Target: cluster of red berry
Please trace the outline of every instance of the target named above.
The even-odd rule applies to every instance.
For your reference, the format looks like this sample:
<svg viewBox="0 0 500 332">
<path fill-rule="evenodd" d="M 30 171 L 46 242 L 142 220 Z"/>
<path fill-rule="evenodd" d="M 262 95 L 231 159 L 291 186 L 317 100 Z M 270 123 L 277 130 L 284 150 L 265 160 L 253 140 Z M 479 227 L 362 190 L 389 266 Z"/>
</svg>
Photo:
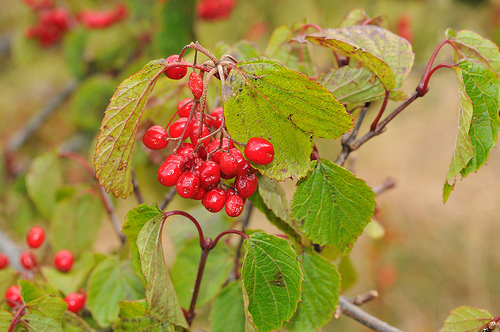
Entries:
<svg viewBox="0 0 500 332">
<path fill-rule="evenodd" d="M 64 273 L 70 272 L 74 262 L 74 255 L 68 250 L 63 249 L 63 250 L 58 251 L 54 258 L 53 264 L 56 269 Z M 35 226 L 28 231 L 26 239 L 28 246 L 32 249 L 37 249 L 43 245 L 45 238 L 45 232 L 43 228 Z M 84 307 L 86 295 L 82 292 L 78 293 L 74 292 L 67 295 L 64 299 L 68 304 L 68 311 L 77 312 Z M 22 305 L 22 302 L 20 292 L 18 285 L 14 285 L 9 287 L 5 294 L 6 301 L 11 308 Z M 38 268 L 38 263 L 32 251 L 24 251 L 20 257 L 20 264 L 26 269 L 33 272 Z M 0 254 L 0 269 L 6 268 L 9 264 L 8 257 L 4 254 Z"/>
<path fill-rule="evenodd" d="M 31 39 L 37 39 L 42 47 L 47 48 L 59 42 L 67 31 L 78 22 L 90 29 L 105 28 L 110 26 L 115 23 L 125 19 L 128 15 L 126 6 L 122 3 L 118 5 L 115 9 L 108 11 L 101 11 L 86 9 L 73 16 L 64 8 L 55 6 L 52 0 L 23 0 L 37 15 L 37 20 L 36 24 L 28 28 L 26 32 L 26 36 Z"/>
<path fill-rule="evenodd" d="M 256 170 L 251 166 L 250 162 L 261 165 L 270 164 L 274 157 L 274 146 L 264 138 L 252 137 L 245 146 L 244 151 L 245 156 L 239 151 L 229 139 L 225 137 L 214 139 L 214 133 L 219 132 L 223 125 L 223 107 L 216 107 L 208 116 L 201 110 L 199 99 L 202 95 L 204 90 L 203 81 L 200 75 L 193 71 L 189 77 L 188 86 L 193 94 L 193 98 L 183 99 L 178 105 L 176 114 L 171 120 L 167 128 L 157 125 L 150 127 L 143 136 L 142 141 L 147 148 L 155 150 L 165 149 L 170 141 L 178 141 L 175 153 L 169 155 L 158 169 L 157 176 L 159 182 L 165 186 L 176 186 L 177 192 L 181 197 L 200 200 L 207 210 L 214 213 L 221 211 L 224 207 L 228 216 L 233 217 L 239 216 L 242 212 L 245 200 L 255 192 L 257 184 Z M 165 72 L 166 76 L 172 79 L 181 79 L 187 74 L 187 66 L 170 66 Z M 169 64 L 178 60 L 178 56 L 174 55 L 166 59 Z M 190 137 L 191 143 L 180 143 Z M 177 114 L 179 118 L 172 123 Z"/>
<path fill-rule="evenodd" d="M 208 20 L 213 21 L 225 19 L 229 17 L 233 9 L 236 4 L 235 0 L 202 0 L 196 4 L 196 10 L 198 17 L 204 20 Z"/>
</svg>

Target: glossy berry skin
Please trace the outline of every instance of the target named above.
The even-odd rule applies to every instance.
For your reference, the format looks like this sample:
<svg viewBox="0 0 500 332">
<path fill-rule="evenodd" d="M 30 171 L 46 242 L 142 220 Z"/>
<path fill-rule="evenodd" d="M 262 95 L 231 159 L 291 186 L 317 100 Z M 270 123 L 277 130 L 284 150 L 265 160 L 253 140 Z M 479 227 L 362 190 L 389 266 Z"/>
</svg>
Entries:
<svg viewBox="0 0 500 332">
<path fill-rule="evenodd" d="M 6 268 L 9 264 L 9 260 L 8 256 L 2 253 L 0 253 L 0 270 Z"/>
<path fill-rule="evenodd" d="M 205 195 L 207 191 L 205 188 L 201 187 L 200 187 L 198 191 L 192 198 L 192 199 L 197 200 L 202 200 Z"/>
<path fill-rule="evenodd" d="M 142 141 L 146 147 L 152 150 L 158 150 L 166 148 L 169 142 L 167 139 L 168 137 L 166 131 L 163 127 L 158 125 L 153 125 L 155 126 L 150 127 L 143 136 Z"/>
<path fill-rule="evenodd" d="M 207 161 L 201 166 L 199 175 L 200 175 L 201 186 L 205 188 L 207 188 L 219 182 L 220 178 L 221 171 L 219 165 L 213 161 L 208 160 L 210 161 Z"/>
<path fill-rule="evenodd" d="M 21 254 L 20 259 L 21 264 L 25 269 L 30 270 L 36 267 L 37 266 L 37 262 L 35 257 L 33 253 L 28 251 L 26 251 Z"/>
<path fill-rule="evenodd" d="M 190 114 L 193 103 L 192 98 L 188 98 L 184 99 L 178 104 L 177 109 L 179 117 L 185 117 L 187 118 Z"/>
<path fill-rule="evenodd" d="M 20 291 L 18 285 L 14 285 L 10 287 L 9 287 L 6 292 L 5 294 L 5 298 L 8 305 L 12 308 L 22 304 L 21 296 Z"/>
<path fill-rule="evenodd" d="M 34 226 L 28 231 L 26 239 L 27 243 L 30 248 L 38 248 L 43 244 L 45 237 L 45 232 L 43 228 L 36 226 Z"/>
<path fill-rule="evenodd" d="M 176 80 L 180 80 L 181 79 L 186 75 L 187 71 L 187 67 L 185 66 L 175 66 L 168 68 L 165 72 L 165 74 L 168 78 Z M 173 54 L 175 55 L 171 55 L 166 59 L 169 64 L 177 61 L 179 57 L 178 56 L 177 54 Z"/>
<path fill-rule="evenodd" d="M 235 217 L 239 216 L 242 212 L 244 207 L 244 201 L 242 197 L 240 195 L 234 194 L 227 198 L 225 206 L 225 210 L 227 215 L 231 217 Z"/>
<path fill-rule="evenodd" d="M 220 158 L 222 151 L 218 150 L 220 142 L 220 139 L 217 139 L 213 141 L 207 146 L 207 150 L 209 153 L 213 152 L 210 158 L 217 163 L 221 162 L 220 161 Z M 228 140 L 227 138 L 223 138 L 222 143 L 223 141 L 221 149 L 227 151 L 232 148 L 234 148 L 234 147 L 233 143 Z"/>
<path fill-rule="evenodd" d="M 192 123 L 188 123 L 186 118 L 180 118 L 174 122 L 170 125 L 168 130 L 169 134 L 172 138 L 179 138 L 182 134 L 184 130 L 185 127 L 188 126 L 184 134 L 183 139 L 185 139 L 189 137 L 192 125 Z"/>
<path fill-rule="evenodd" d="M 209 190 L 205 195 L 202 200 L 202 203 L 207 210 L 214 213 L 219 212 L 224 206 L 227 198 L 226 193 L 223 189 L 219 188 L 215 188 L 210 190 Z"/>
<path fill-rule="evenodd" d="M 68 305 L 68 306 L 67 310 L 76 313 L 79 311 L 84 307 L 86 299 L 86 295 L 85 294 L 77 293 L 69 293 L 64 299 L 64 300 Z"/>
<path fill-rule="evenodd" d="M 232 178 L 236 176 L 239 168 L 238 163 L 238 162 L 235 157 L 231 154 L 226 152 L 222 152 L 219 163 L 221 171 L 225 176 L 224 178 L 228 179 Z"/>
<path fill-rule="evenodd" d="M 249 174 L 251 175 L 237 176 L 234 184 L 235 188 L 235 189 L 242 198 L 247 198 L 251 196 L 255 191 L 257 187 L 258 181 L 258 180 L 255 174 Z"/>
<path fill-rule="evenodd" d="M 274 157 L 274 147 L 270 142 L 265 139 L 258 137 L 252 137 L 250 139 L 245 147 L 244 152 L 247 159 L 257 164 L 262 165 L 266 165 L 272 162 Z"/>
<path fill-rule="evenodd" d="M 197 193 L 200 187 L 200 179 L 198 175 L 193 172 L 189 171 L 188 172 L 182 173 L 179 178 L 176 184 L 176 188 L 177 192 L 181 197 L 186 198 L 190 198 L 194 197 Z"/>
<path fill-rule="evenodd" d="M 192 144 L 196 145 L 198 141 L 199 130 L 199 126 L 197 122 L 195 122 L 192 127 L 190 134 L 190 139 L 192 143 Z M 208 128 L 204 125 L 203 124 L 202 129 L 201 138 L 205 137 L 210 134 Z M 204 139 L 202 142 L 203 146 L 207 147 L 210 144 L 209 139 Z"/>
<path fill-rule="evenodd" d="M 194 97 L 198 99 L 201 98 L 203 91 L 203 81 L 201 77 L 198 73 L 194 72 L 193 71 L 190 75 L 189 79 L 188 84 L 189 89 L 192 91 Z"/>
<path fill-rule="evenodd" d="M 216 129 L 220 127 L 222 123 L 223 112 L 223 108 L 221 107 L 217 107 L 209 114 L 215 119 L 211 119 L 210 122 L 211 127 L 215 128 Z"/>
<path fill-rule="evenodd" d="M 72 253 L 68 250 L 63 249 L 59 251 L 56 255 L 54 259 L 54 265 L 56 269 L 62 272 L 66 273 L 70 271 L 73 265 L 74 261 L 74 257 Z"/>
<path fill-rule="evenodd" d="M 160 183 L 161 184 L 168 187 L 176 185 L 177 181 L 181 174 L 180 165 L 174 162 L 169 161 L 165 161 L 159 168 L 157 174 L 157 178 Z"/>
</svg>

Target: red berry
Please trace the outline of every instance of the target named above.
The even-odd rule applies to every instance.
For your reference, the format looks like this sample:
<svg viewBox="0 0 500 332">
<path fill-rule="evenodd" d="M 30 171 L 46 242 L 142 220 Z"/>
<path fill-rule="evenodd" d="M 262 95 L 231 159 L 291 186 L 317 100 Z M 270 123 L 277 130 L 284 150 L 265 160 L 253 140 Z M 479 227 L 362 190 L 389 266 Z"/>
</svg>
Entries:
<svg viewBox="0 0 500 332">
<path fill-rule="evenodd" d="M 255 174 L 249 174 L 251 175 L 237 176 L 234 184 L 235 188 L 235 189 L 242 198 L 247 198 L 251 196 L 255 191 L 257 187 L 258 181 L 258 180 Z"/>
<path fill-rule="evenodd" d="M 182 156 L 193 155 L 195 147 L 193 144 L 189 143 L 182 143 L 176 152 L 176 154 Z M 193 156 L 198 157 L 197 153 Z"/>
<path fill-rule="evenodd" d="M 249 161 L 247 160 L 245 160 L 243 164 L 238 170 L 238 175 L 249 175 L 255 173 L 256 171 L 251 165 Z"/>
<path fill-rule="evenodd" d="M 188 126 L 186 130 L 182 139 L 185 139 L 189 137 L 191 130 L 192 125 L 191 123 L 187 123 L 187 118 L 179 118 L 179 119 L 172 123 L 169 128 L 168 130 L 170 137 L 175 138 L 179 138 L 182 134 L 187 124 Z"/>
<path fill-rule="evenodd" d="M 36 226 L 34 226 L 28 231 L 26 239 L 27 243 L 30 248 L 38 248 L 43 244 L 45 237 L 45 232 L 43 228 Z"/>
<path fill-rule="evenodd" d="M 226 193 L 223 189 L 219 188 L 215 188 L 210 190 L 205 194 L 205 195 L 202 200 L 202 203 L 207 210 L 214 213 L 219 212 L 224 207 L 226 200 Z"/>
<path fill-rule="evenodd" d="M 186 74 L 187 72 L 187 67 L 185 66 L 174 66 L 169 68 L 165 71 L 165 75 L 171 79 L 178 80 L 182 79 Z M 166 59 L 169 64 L 177 61 L 179 58 L 177 54 L 175 54 L 170 56 Z M 179 61 L 183 61 L 182 57 Z"/>
<path fill-rule="evenodd" d="M 191 198 L 195 196 L 198 191 L 200 187 L 200 179 L 198 175 L 190 171 L 181 174 L 176 184 L 176 188 L 177 192 L 181 197 L 186 198 Z"/>
<path fill-rule="evenodd" d="M 251 161 L 257 164 L 261 165 L 265 165 L 271 163 L 274 157 L 274 147 L 270 142 L 265 139 L 258 137 L 252 137 L 248 142 L 244 150 L 246 158 Z"/>
<path fill-rule="evenodd" d="M 207 191 L 205 188 L 201 187 L 200 187 L 198 191 L 192 198 L 192 199 L 197 200 L 202 200 L 205 195 Z"/>
<path fill-rule="evenodd" d="M 198 99 L 201 98 L 203 91 L 203 81 L 200 75 L 197 73 L 193 71 L 190 75 L 188 83 L 188 86 L 192 92 L 194 97 Z"/>
<path fill-rule="evenodd" d="M 81 310 L 84 306 L 85 304 L 86 298 L 85 294 L 79 293 L 69 293 L 64 299 L 64 300 L 68 305 L 68 310 L 74 313 L 76 313 Z"/>
<path fill-rule="evenodd" d="M 178 163 L 170 161 L 165 161 L 159 168 L 157 174 L 157 178 L 159 182 L 163 185 L 168 187 L 176 184 L 178 179 L 181 174 L 181 171 L 180 166 Z"/>
<path fill-rule="evenodd" d="M 37 266 L 37 262 L 35 257 L 33 253 L 28 251 L 26 251 L 21 254 L 20 259 L 22 266 L 28 270 L 30 270 Z"/>
<path fill-rule="evenodd" d="M 213 161 L 207 161 L 201 166 L 200 171 L 200 176 L 201 186 L 205 188 L 207 188 L 219 182 L 220 178 L 221 171 L 219 165 Z"/>
<path fill-rule="evenodd" d="M 214 20 L 212 21 L 228 18 L 230 15 L 235 5 L 235 0 L 201 0 L 196 7 L 196 11 L 199 18 L 206 20 Z"/>
<path fill-rule="evenodd" d="M 65 273 L 70 271 L 73 265 L 74 261 L 74 257 L 72 253 L 69 251 L 64 249 L 59 251 L 56 255 L 54 259 L 54 266 L 60 271 Z"/>
<path fill-rule="evenodd" d="M 191 129 L 190 136 L 191 142 L 196 145 L 198 141 L 199 130 L 199 126 L 197 122 L 195 122 L 192 127 Z M 209 130 L 208 129 L 204 124 L 202 128 L 201 138 L 205 137 L 210 134 Z M 202 142 L 203 146 L 207 147 L 210 143 L 209 139 L 204 139 Z"/>
<path fill-rule="evenodd" d="M 167 140 L 168 136 L 165 129 L 159 125 L 155 125 L 150 127 L 143 136 L 142 140 L 145 146 L 150 149 L 155 150 L 159 150 L 164 148 L 168 146 L 169 141 Z"/>
<path fill-rule="evenodd" d="M 6 292 L 5 294 L 5 298 L 8 305 L 12 308 L 22 304 L 20 289 L 19 289 L 18 285 L 14 285 L 10 287 L 9 287 Z"/>
<path fill-rule="evenodd" d="M 227 198 L 225 206 L 225 210 L 228 216 L 232 217 L 236 217 L 240 215 L 242 213 L 244 205 L 244 201 L 242 197 L 236 194 L 234 194 Z"/>
<path fill-rule="evenodd" d="M 219 150 L 220 140 L 220 138 L 211 142 L 207 147 L 207 149 L 208 153 L 212 153 L 210 158 L 217 163 L 219 163 L 220 162 L 221 150 Z M 221 148 L 226 151 L 234 147 L 233 143 L 228 140 L 227 138 L 223 138 L 222 141 L 222 146 Z"/>
<path fill-rule="evenodd" d="M 193 103 L 192 98 L 188 98 L 184 99 L 178 104 L 177 109 L 179 117 L 185 117 L 187 118 L 190 114 Z"/>
<path fill-rule="evenodd" d="M 0 253 L 0 270 L 6 268 L 9 264 L 9 260 L 8 256 L 2 253 Z"/>
<path fill-rule="evenodd" d="M 218 128 L 221 126 L 222 122 L 223 112 L 223 108 L 221 107 L 216 107 L 211 113 L 210 115 L 215 119 L 213 119 L 210 120 L 210 125 L 214 128 Z"/>
<path fill-rule="evenodd" d="M 238 163 L 238 162 L 235 157 L 231 154 L 227 152 L 222 152 L 219 163 L 221 171 L 227 177 L 223 177 L 229 179 L 235 177 L 237 174 L 239 168 Z"/>
</svg>

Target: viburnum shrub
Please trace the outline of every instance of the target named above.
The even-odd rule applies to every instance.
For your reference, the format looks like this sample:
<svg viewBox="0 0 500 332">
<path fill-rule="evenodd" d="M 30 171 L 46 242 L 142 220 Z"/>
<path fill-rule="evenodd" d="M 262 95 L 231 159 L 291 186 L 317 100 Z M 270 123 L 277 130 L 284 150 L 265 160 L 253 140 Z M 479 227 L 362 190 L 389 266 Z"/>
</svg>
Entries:
<svg viewBox="0 0 500 332">
<path fill-rule="evenodd" d="M 75 264 L 63 264 L 61 258 L 36 254 L 42 262 L 18 273 L 8 266 L 1 270 L 16 279 L 20 295 L 15 298 L 15 288 L 5 297 L 4 314 L 11 332 L 18 326 L 48 330 L 52 328 L 90 331 L 97 329 L 124 331 L 189 331 L 200 312 L 209 314 L 198 322 L 210 331 L 317 331 L 342 313 L 377 331 L 400 331 L 357 307 L 377 296 L 372 292 L 352 298 L 340 294 L 354 279 L 348 256 L 376 213 L 376 195 L 391 186 L 375 190 L 345 167 L 351 153 L 390 128 L 392 120 L 429 91 L 431 78 L 438 69 L 447 68 L 456 78 L 459 95 L 458 133 L 449 169 L 444 174 L 443 198 L 445 203 L 455 187 L 456 179 L 477 171 L 485 164 L 498 136 L 500 96 L 500 53 L 497 45 L 472 31 L 447 29 L 444 40 L 434 50 L 415 89 L 408 94 L 401 89 L 413 65 L 414 57 L 411 42 L 387 29 L 388 23 L 383 17 L 370 17 L 359 8 L 349 13 L 338 28 L 323 28 L 310 23 L 276 28 L 264 52 L 249 43 L 222 46 L 212 52 L 198 43 L 189 43 L 176 54 L 150 62 L 120 83 L 106 110 L 95 146 L 94 167 L 83 157 L 70 152 L 52 151 L 36 157 L 26 176 L 27 191 L 36 206 L 60 237 L 48 235 L 49 244 L 40 247 L 55 253 L 71 249 Z M 500 320 L 485 310 L 461 306 L 449 314 L 442 331 L 494 331 Z M 103 213 L 108 215 L 121 245 L 115 254 L 107 255 L 85 251 L 94 243 Z M 91 185 L 67 185 L 60 177 L 63 157 L 79 163 L 89 174 Z M 121 223 L 108 192 L 118 198 L 135 197 L 139 205 L 130 209 Z M 257 208 L 277 230 L 269 234 L 248 223 Z M 331 62 L 314 61 L 317 49 L 327 49 L 332 55 Z M 444 46 L 449 46 L 451 62 L 435 63 Z M 207 13 L 217 1 L 200 1 L 197 10 Z M 164 254 L 164 240 L 169 236 L 173 249 Z M 288 193 L 281 182 L 290 181 L 296 186 Z M 340 151 L 331 161 L 325 155 Z M 177 209 L 168 209 L 174 200 Z"/>
</svg>

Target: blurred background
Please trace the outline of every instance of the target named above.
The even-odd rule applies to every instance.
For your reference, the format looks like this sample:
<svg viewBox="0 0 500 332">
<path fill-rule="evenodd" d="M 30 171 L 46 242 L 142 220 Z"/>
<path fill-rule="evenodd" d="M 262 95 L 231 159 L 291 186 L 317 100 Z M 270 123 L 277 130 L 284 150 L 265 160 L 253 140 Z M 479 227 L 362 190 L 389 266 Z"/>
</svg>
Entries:
<svg viewBox="0 0 500 332">
<path fill-rule="evenodd" d="M 207 50 L 216 50 L 222 41 L 229 45 L 244 39 L 252 43 L 262 52 L 272 31 L 280 25 L 291 25 L 298 22 L 314 23 L 324 28 L 336 28 L 351 9 L 361 7 L 371 16 L 386 15 L 393 32 L 404 34 L 411 41 L 416 55 L 414 67 L 402 90 L 409 94 L 417 86 L 427 61 L 436 45 L 443 39 L 446 28 L 473 30 L 498 44 L 500 40 L 500 0 L 373 0 L 369 1 L 341 0 L 235 0 L 234 9 L 227 16 L 217 19 L 203 19 L 194 10 L 195 0 L 53 1 L 71 15 L 59 32 L 48 37 L 35 30 L 39 18 L 29 1 L 1 0 L 0 7 L 0 148 L 5 158 L 1 162 L 0 196 L 0 231 L 20 244 L 29 225 L 45 222 L 25 196 L 23 177 L 33 157 L 56 147 L 74 151 L 91 161 L 95 139 L 105 108 L 118 84 L 149 61 L 178 53 L 184 44 L 198 40 Z M 383 230 L 361 235 L 350 256 L 358 281 L 343 293 L 351 297 L 375 288 L 381 297 L 363 306 L 366 311 L 405 331 L 436 331 L 441 327 L 449 311 L 461 305 L 474 306 L 489 310 L 493 315 L 500 314 L 500 249 L 496 238 L 500 232 L 499 203 L 500 199 L 499 179 L 500 155 L 497 149 L 492 150 L 489 162 L 479 172 L 459 181 L 446 204 L 442 204 L 442 188 L 451 158 L 457 131 L 458 97 L 454 75 L 449 71 L 441 70 L 431 80 L 429 94 L 415 102 L 391 123 L 384 134 L 370 141 L 352 155 L 347 167 L 374 188 L 389 178 L 395 181 L 395 187 L 377 196 L 378 210 L 377 219 Z M 156 182 L 156 166 L 148 164 L 146 152 L 136 148 L 137 175 L 147 203 L 157 202 L 165 190 Z M 83 12 L 88 9 L 113 12 L 116 22 L 108 27 L 96 27 L 86 21 Z M 119 241 L 110 235 L 110 224 L 104 222 L 94 249 L 110 253 L 118 247 Z M 326 326 L 322 331 L 365 331 L 362 326 L 348 318 L 342 317 Z M 89 180 L 79 167 L 68 164 L 64 171 L 67 181 L 74 183 Z M 339 150 L 338 142 L 317 141 L 321 155 L 334 160 Z M 137 202 L 131 199 L 115 201 L 121 219 Z M 273 231 L 261 214 L 255 212 L 250 227 Z M 437 60 L 452 61 L 452 50 L 445 47 Z M 376 104 L 366 123 L 375 116 Z M 387 112 L 398 105 L 390 102 Z M 172 204 L 183 207 L 186 203 L 179 201 Z M 124 4 L 127 14 L 119 14 Z M 285 183 L 287 187 L 293 189 L 293 183 Z"/>
</svg>

